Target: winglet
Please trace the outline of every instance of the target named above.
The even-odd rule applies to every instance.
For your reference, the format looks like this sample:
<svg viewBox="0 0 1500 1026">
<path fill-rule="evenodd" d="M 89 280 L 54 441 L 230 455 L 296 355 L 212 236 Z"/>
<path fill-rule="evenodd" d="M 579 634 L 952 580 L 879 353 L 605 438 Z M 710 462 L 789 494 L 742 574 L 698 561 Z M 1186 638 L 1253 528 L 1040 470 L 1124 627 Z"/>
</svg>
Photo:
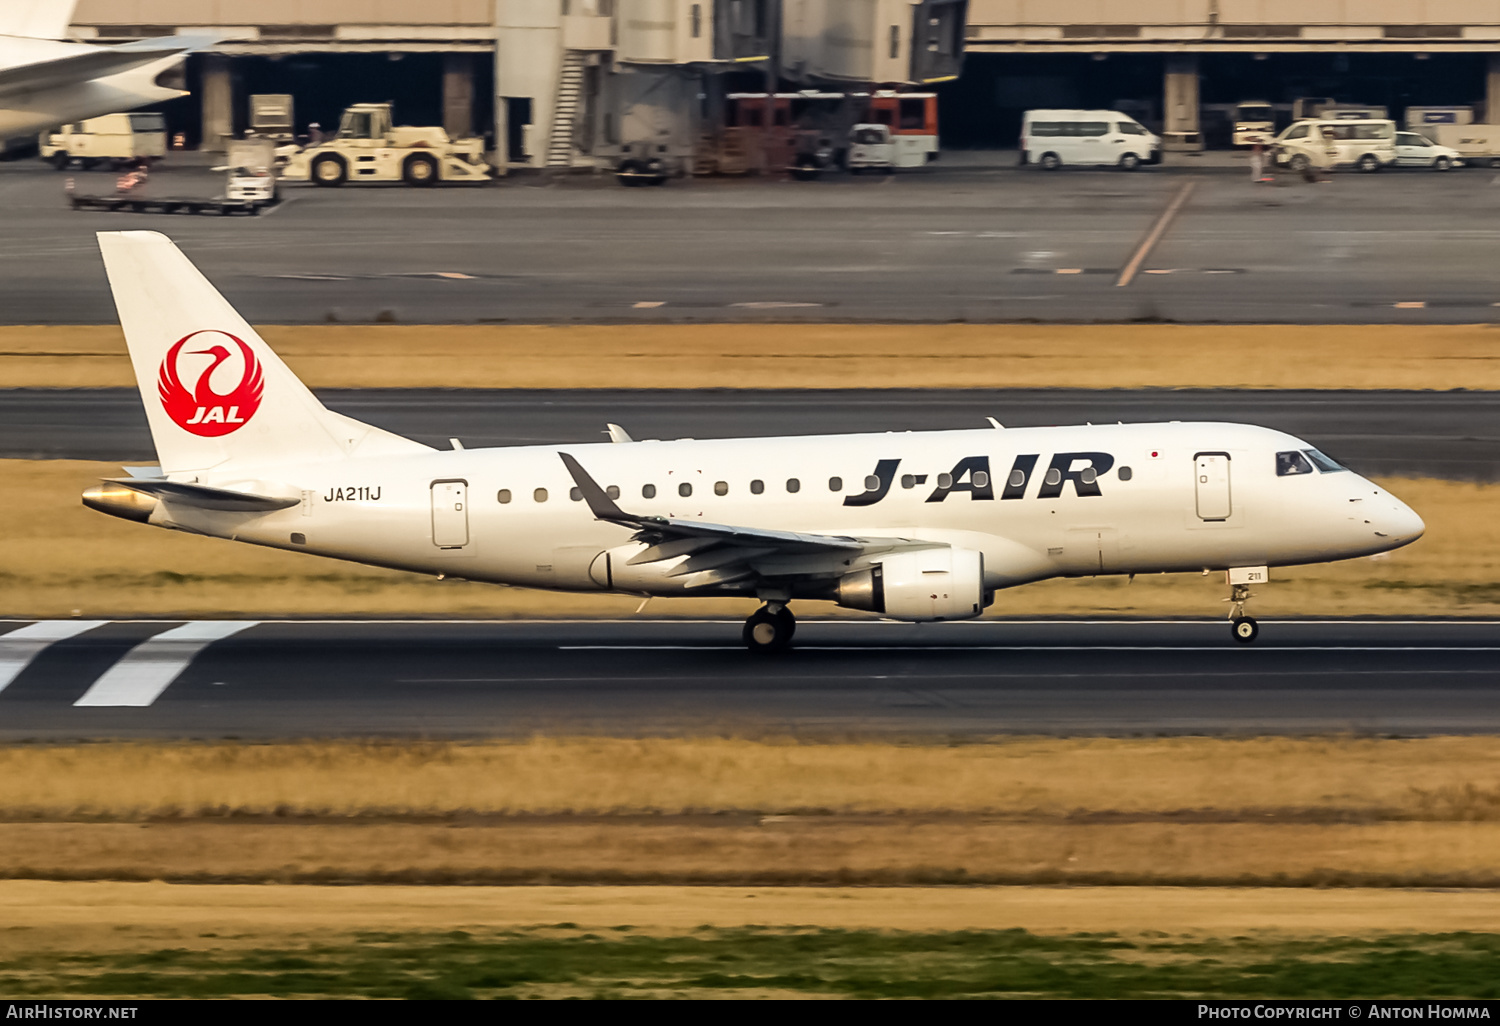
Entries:
<svg viewBox="0 0 1500 1026">
<path fill-rule="evenodd" d="M 560 452 L 559 456 L 564 463 L 593 514 L 598 520 L 634 523 L 639 519 L 623 512 L 608 495 L 570 454 Z"/>
<path fill-rule="evenodd" d="M 614 423 L 608 423 L 606 432 L 612 443 L 628 443 L 634 441 L 625 429 L 619 425 Z"/>
</svg>

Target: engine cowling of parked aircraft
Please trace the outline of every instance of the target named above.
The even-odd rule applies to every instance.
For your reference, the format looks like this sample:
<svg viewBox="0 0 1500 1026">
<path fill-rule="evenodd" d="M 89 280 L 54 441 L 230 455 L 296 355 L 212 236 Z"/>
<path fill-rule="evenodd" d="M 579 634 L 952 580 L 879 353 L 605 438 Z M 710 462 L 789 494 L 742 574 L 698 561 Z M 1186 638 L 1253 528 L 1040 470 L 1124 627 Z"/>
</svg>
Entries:
<svg viewBox="0 0 1500 1026">
<path fill-rule="evenodd" d="M 944 547 L 897 553 L 884 557 L 876 566 L 843 576 L 839 582 L 837 601 L 842 606 L 879 613 L 889 618 L 912 621 L 933 621 L 966 619 L 979 616 L 987 603 L 984 586 L 983 554 L 977 551 Z"/>
</svg>

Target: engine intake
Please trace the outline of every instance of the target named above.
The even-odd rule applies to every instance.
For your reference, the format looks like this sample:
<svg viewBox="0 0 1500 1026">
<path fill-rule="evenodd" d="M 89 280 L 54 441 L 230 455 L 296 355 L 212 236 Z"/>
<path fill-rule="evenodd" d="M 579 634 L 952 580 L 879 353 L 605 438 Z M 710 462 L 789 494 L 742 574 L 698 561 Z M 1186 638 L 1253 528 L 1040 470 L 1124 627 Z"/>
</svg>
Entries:
<svg viewBox="0 0 1500 1026">
<path fill-rule="evenodd" d="M 911 621 L 932 621 L 966 619 L 979 616 L 985 606 L 983 554 L 977 551 L 944 547 L 897 553 L 882 559 L 878 565 L 845 576 L 839 580 L 837 603 L 842 606 L 879 613 L 890 618 Z"/>
</svg>

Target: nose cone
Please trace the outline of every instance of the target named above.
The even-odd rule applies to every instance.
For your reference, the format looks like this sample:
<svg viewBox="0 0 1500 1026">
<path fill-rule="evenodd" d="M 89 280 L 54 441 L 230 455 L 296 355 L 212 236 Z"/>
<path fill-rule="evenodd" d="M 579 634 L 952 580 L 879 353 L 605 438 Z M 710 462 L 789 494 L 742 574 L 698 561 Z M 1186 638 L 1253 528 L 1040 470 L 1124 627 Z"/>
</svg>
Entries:
<svg viewBox="0 0 1500 1026">
<path fill-rule="evenodd" d="M 1388 525 L 1386 532 L 1390 535 L 1392 540 L 1400 544 L 1407 544 L 1420 538 L 1425 532 L 1425 523 L 1417 513 L 1404 503 L 1399 500 L 1391 498 L 1393 509 L 1386 518 Z"/>
</svg>

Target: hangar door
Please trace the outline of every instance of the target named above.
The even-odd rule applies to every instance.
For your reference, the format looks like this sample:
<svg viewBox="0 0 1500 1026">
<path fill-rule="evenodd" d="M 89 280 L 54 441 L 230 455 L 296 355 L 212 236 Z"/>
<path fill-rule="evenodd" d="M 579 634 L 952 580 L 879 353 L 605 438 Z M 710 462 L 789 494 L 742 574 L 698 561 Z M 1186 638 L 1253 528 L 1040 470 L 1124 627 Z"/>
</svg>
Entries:
<svg viewBox="0 0 1500 1026">
<path fill-rule="evenodd" d="M 1228 453 L 1198 453 L 1195 457 L 1195 481 L 1197 514 L 1203 521 L 1222 521 L 1229 518 L 1232 511 L 1230 458 Z"/>
<path fill-rule="evenodd" d="M 432 482 L 431 489 L 432 527 L 434 544 L 440 548 L 448 549 L 461 548 L 468 543 L 468 513 L 466 497 L 467 483 L 462 480 L 441 480 Z"/>
</svg>

